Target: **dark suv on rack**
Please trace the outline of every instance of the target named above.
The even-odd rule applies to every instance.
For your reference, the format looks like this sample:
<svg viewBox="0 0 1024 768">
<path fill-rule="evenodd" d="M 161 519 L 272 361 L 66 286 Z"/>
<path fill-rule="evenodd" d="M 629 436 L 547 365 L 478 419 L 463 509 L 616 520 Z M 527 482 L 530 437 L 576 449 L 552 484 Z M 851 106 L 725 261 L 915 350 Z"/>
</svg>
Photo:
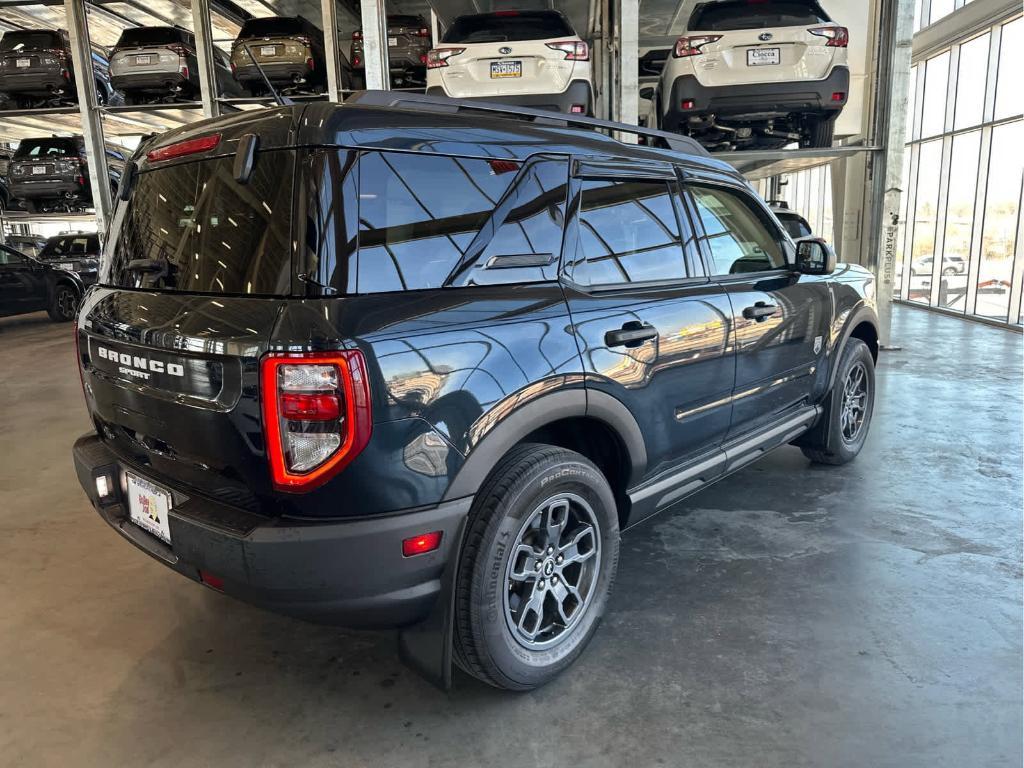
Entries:
<svg viewBox="0 0 1024 768">
<path fill-rule="evenodd" d="M 66 30 L 37 30 L 11 30 L 0 37 L 0 92 L 7 95 L 13 107 L 29 107 L 77 103 L 76 75 L 72 60 L 70 39 Z M 121 99 L 110 83 L 109 63 L 105 50 L 93 45 L 91 51 L 92 75 L 95 81 L 97 99 L 100 104 L 115 103 Z"/>
<path fill-rule="evenodd" d="M 422 17 L 415 15 L 387 15 L 387 39 L 390 80 L 393 87 L 416 86 L 425 86 L 427 55 L 431 47 L 431 31 Z M 349 58 L 352 68 L 357 75 L 357 81 L 365 78 L 365 60 L 362 29 L 358 29 L 353 32 Z"/>
<path fill-rule="evenodd" d="M 342 104 L 311 103 L 225 116 L 169 132 L 141 146 L 108 237 L 100 281 L 87 295 L 78 319 L 77 350 L 93 432 L 76 441 L 73 460 L 82 486 L 102 518 L 133 545 L 191 580 L 274 611 L 351 626 L 399 627 L 403 657 L 437 682 L 450 683 L 452 663 L 494 686 L 522 690 L 540 685 L 571 664 L 591 638 L 607 605 L 623 530 L 786 444 L 797 444 L 814 463 L 841 464 L 854 458 L 864 443 L 872 414 L 877 338 L 873 275 L 857 265 L 840 265 L 822 240 L 792 241 L 743 178 L 688 138 L 646 131 L 647 140 L 674 148 L 626 145 L 597 130 L 637 128 L 525 109 L 369 92 Z"/>
<path fill-rule="evenodd" d="M 303 16 L 253 17 L 244 23 L 231 49 L 230 64 L 236 80 L 253 97 L 268 93 L 263 74 L 277 90 L 291 94 L 321 94 L 328 85 L 323 32 Z M 346 62 L 342 62 L 341 83 L 346 88 L 349 79 L 345 71 Z"/>
<path fill-rule="evenodd" d="M 9 166 L 9 185 L 11 196 L 20 200 L 29 212 L 77 211 L 90 207 L 92 203 L 91 172 L 83 136 L 60 137 L 54 136 L 21 140 Z M 114 144 L 106 144 L 106 154 L 108 181 L 113 194 L 116 190 L 126 161 L 127 149 Z"/>
</svg>

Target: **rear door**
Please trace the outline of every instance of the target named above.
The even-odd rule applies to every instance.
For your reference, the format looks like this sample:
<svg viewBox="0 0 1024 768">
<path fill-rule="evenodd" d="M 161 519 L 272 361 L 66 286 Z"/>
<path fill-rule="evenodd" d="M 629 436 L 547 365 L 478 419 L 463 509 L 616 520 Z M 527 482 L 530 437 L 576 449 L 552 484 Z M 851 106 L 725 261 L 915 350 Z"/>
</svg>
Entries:
<svg viewBox="0 0 1024 768">
<path fill-rule="evenodd" d="M 45 308 L 47 300 L 47 286 L 44 268 L 21 254 L 0 245 L 0 314 L 17 314 Z"/>
<path fill-rule="evenodd" d="M 687 175 L 686 189 L 695 214 L 701 249 L 710 276 L 730 297 L 732 317 L 732 344 L 736 351 L 736 374 L 733 394 L 730 439 L 775 422 L 810 401 L 817 377 L 822 371 L 832 310 L 832 297 L 827 280 L 799 274 L 791 269 L 792 246 L 768 209 L 745 186 L 723 177 Z"/>
<path fill-rule="evenodd" d="M 568 229 L 564 260 L 565 290 L 587 377 L 587 388 L 603 391 L 621 401 L 635 417 L 645 438 L 650 478 L 719 446 L 730 424 L 729 397 L 733 387 L 735 360 L 729 342 L 732 309 L 724 289 L 704 276 L 697 257 L 691 221 L 678 204 L 676 182 L 672 166 L 660 163 L 622 163 L 587 159 L 574 162 L 573 218 Z"/>
</svg>

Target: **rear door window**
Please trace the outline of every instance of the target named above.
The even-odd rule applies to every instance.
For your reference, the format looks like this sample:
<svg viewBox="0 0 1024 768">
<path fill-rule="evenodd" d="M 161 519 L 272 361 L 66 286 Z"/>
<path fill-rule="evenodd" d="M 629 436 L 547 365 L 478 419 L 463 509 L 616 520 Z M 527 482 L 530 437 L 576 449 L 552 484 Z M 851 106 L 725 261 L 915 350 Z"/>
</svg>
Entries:
<svg viewBox="0 0 1024 768">
<path fill-rule="evenodd" d="M 235 181 L 233 171 L 234 156 L 179 164 L 140 172 L 127 206 L 119 209 L 110 248 L 110 267 L 106 280 L 112 285 L 160 290 L 220 294 L 287 295 L 291 287 L 291 213 L 294 152 L 289 149 L 260 153 L 249 183 L 242 185 Z"/>
</svg>

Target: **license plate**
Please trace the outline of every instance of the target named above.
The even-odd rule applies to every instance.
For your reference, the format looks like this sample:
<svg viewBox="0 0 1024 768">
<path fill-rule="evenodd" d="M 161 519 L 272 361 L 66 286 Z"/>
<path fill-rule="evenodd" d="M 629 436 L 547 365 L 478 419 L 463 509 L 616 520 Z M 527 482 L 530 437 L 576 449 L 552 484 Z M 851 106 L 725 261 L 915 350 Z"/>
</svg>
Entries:
<svg viewBox="0 0 1024 768">
<path fill-rule="evenodd" d="M 59 269 L 67 271 L 73 271 L 74 267 L 74 263 L 59 263 L 55 266 Z"/>
<path fill-rule="evenodd" d="M 397 37 L 389 37 L 388 40 L 388 45 L 389 47 L 393 47 L 397 46 L 398 42 Z"/>
<path fill-rule="evenodd" d="M 141 65 L 149 65 L 151 62 L 151 55 L 137 55 L 136 58 L 136 64 Z"/>
<path fill-rule="evenodd" d="M 747 65 L 750 66 L 776 65 L 780 64 L 780 48 L 756 48 L 747 50 Z"/>
<path fill-rule="evenodd" d="M 31 66 L 31 60 L 27 58 L 20 58 L 16 60 L 16 67 L 22 68 Z"/>
<path fill-rule="evenodd" d="M 490 76 L 492 79 L 501 78 L 517 78 L 522 76 L 522 61 L 496 61 L 490 63 Z"/>
<path fill-rule="evenodd" d="M 126 473 L 130 520 L 135 524 L 168 544 L 171 544 L 168 515 L 171 505 L 171 496 L 169 492 L 136 475 Z"/>
<path fill-rule="evenodd" d="M 47 172 L 47 168 L 44 166 L 32 166 L 32 175 L 45 175 Z"/>
<path fill-rule="evenodd" d="M 276 46 L 271 45 L 269 46 L 261 46 L 260 51 L 261 56 L 272 56 L 276 55 Z"/>
</svg>

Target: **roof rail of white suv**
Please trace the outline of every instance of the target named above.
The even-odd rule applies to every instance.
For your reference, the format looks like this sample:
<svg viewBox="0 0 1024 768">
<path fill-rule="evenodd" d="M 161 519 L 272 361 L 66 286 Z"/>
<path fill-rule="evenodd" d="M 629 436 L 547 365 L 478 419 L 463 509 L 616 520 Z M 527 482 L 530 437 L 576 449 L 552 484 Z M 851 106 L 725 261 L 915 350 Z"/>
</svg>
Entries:
<svg viewBox="0 0 1024 768">
<path fill-rule="evenodd" d="M 464 110 L 490 113 L 494 115 L 555 125 L 576 126 L 628 133 L 657 140 L 651 145 L 693 155 L 710 156 L 709 152 L 695 139 L 682 135 L 611 121 L 532 108 L 493 103 L 482 100 L 451 99 L 447 97 L 395 91 L 367 90 L 355 93 L 343 103 L 351 105 L 400 108 L 406 106 L 419 109 L 430 107 L 436 111 L 457 112 Z"/>
</svg>

